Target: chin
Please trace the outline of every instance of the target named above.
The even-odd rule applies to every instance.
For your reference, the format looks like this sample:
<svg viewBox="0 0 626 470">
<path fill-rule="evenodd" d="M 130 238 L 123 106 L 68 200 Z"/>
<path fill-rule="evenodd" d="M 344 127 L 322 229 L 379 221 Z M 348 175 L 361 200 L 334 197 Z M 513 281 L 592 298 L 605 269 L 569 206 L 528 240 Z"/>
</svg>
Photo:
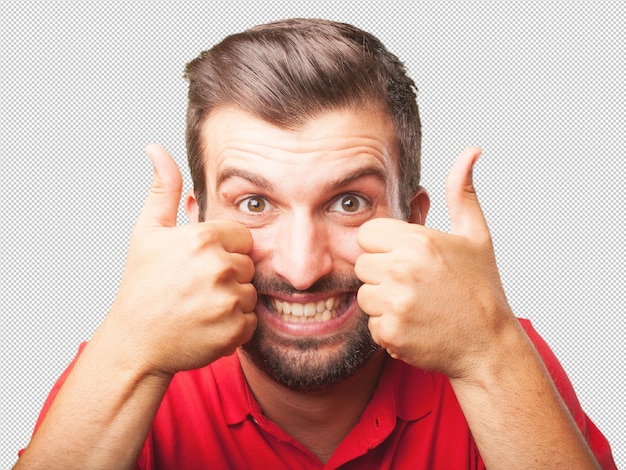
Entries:
<svg viewBox="0 0 626 470">
<path fill-rule="evenodd" d="M 242 351 L 254 365 L 270 378 L 281 385 L 296 391 L 318 392 L 323 391 L 350 378 L 369 362 L 381 348 L 372 339 L 367 325 L 368 317 L 362 312 L 358 311 L 351 314 L 352 319 L 350 327 L 321 335 L 289 335 L 274 329 L 266 322 L 260 322 L 251 340 L 242 346 Z"/>
</svg>

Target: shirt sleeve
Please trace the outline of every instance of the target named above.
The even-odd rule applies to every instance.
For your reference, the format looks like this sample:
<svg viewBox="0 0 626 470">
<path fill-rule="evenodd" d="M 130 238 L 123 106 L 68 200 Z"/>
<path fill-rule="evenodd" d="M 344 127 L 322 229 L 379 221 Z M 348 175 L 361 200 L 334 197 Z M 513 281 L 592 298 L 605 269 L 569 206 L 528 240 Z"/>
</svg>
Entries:
<svg viewBox="0 0 626 470">
<path fill-rule="evenodd" d="M 617 470 L 608 441 L 605 437 L 585 413 L 580 404 L 573 387 L 565 371 L 554 353 L 545 341 L 536 331 L 529 320 L 524 319 L 520 319 L 520 322 L 542 358 L 551 376 L 554 383 L 578 426 L 593 452 L 603 469 L 610 470 Z"/>
<path fill-rule="evenodd" d="M 37 420 L 33 431 L 33 435 L 37 430 L 48 412 L 60 390 L 73 368 L 77 360 L 87 343 L 83 342 L 79 346 L 76 356 L 74 358 L 55 383 L 44 403 Z M 152 468 L 152 463 L 149 457 L 149 446 L 145 444 L 141 457 L 140 464 L 135 468 L 143 470 L 148 470 Z M 18 453 L 18 457 L 26 450 L 22 448 Z"/>
<path fill-rule="evenodd" d="M 48 395 L 40 412 L 32 434 L 33 436 L 47 414 L 59 391 L 69 375 L 82 351 L 87 343 L 83 342 L 79 346 L 77 354 L 72 361 L 57 380 Z M 17 454 L 21 456 L 25 449 L 21 449 Z"/>
</svg>

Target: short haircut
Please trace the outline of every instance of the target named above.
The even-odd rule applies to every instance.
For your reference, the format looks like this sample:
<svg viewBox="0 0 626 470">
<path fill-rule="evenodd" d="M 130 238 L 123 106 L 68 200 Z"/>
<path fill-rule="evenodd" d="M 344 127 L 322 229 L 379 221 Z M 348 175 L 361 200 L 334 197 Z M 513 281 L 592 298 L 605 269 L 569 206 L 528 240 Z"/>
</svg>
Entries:
<svg viewBox="0 0 626 470">
<path fill-rule="evenodd" d="M 351 25 L 319 19 L 290 19 L 254 27 L 243 32 L 231 35 L 187 64 L 184 76 L 189 82 L 186 136 L 188 160 L 201 221 L 203 221 L 206 203 L 206 184 L 203 154 L 202 127 L 212 110 L 224 105 L 233 106 L 269 123 L 287 129 L 296 129 L 310 119 L 326 111 L 358 107 L 378 107 L 389 115 L 394 125 L 398 151 L 399 202 L 403 217 L 408 218 L 411 211 L 411 201 L 419 186 L 420 166 L 421 127 L 414 83 L 408 76 L 404 64 L 374 36 Z"/>
</svg>

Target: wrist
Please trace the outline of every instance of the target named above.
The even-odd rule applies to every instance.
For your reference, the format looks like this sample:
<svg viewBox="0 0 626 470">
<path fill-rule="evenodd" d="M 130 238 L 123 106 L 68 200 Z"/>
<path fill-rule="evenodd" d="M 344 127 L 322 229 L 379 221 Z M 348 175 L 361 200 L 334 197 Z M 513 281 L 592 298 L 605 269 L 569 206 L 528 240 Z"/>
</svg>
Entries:
<svg viewBox="0 0 626 470">
<path fill-rule="evenodd" d="M 154 354 L 148 344 L 141 344 L 136 340 L 138 335 L 134 335 L 130 328 L 120 327 L 115 320 L 119 313 L 112 310 L 94 334 L 88 344 L 88 349 L 93 350 L 103 368 L 109 367 L 113 371 L 120 375 L 124 374 L 132 381 L 138 383 L 146 381 L 155 385 L 160 384 L 166 388 L 172 379 L 174 374 L 159 366 Z"/>
<path fill-rule="evenodd" d="M 482 348 L 478 348 L 473 355 L 468 355 L 461 373 L 455 376 L 449 376 L 453 388 L 464 387 L 477 387 L 485 390 L 504 385 L 531 364 L 542 367 L 541 359 L 536 350 L 517 319 L 511 313 L 511 321 L 504 322 L 490 338 L 485 340 Z"/>
</svg>

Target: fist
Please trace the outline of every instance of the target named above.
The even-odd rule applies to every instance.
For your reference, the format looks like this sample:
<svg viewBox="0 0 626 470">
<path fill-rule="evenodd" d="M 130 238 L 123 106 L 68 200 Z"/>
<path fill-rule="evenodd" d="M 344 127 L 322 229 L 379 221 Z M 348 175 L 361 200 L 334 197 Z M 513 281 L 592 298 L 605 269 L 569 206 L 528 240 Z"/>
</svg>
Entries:
<svg viewBox="0 0 626 470">
<path fill-rule="evenodd" d="M 369 316 L 369 328 L 374 340 L 392 356 L 417 367 L 444 373 L 450 377 L 465 377 L 471 374 L 484 355 L 493 353 L 492 346 L 505 325 L 517 321 L 508 306 L 497 270 L 490 234 L 473 188 L 471 176 L 473 166 L 479 155 L 479 148 L 468 148 L 460 155 L 451 169 L 447 180 L 446 193 L 452 228 L 451 233 L 443 233 L 423 226 L 392 219 L 374 219 L 360 226 L 357 240 L 364 252 L 356 261 L 355 272 L 363 283 L 357 298 L 359 305 Z"/>
<path fill-rule="evenodd" d="M 252 236 L 246 228 L 232 221 L 214 221 L 176 227 L 176 217 L 182 189 L 182 178 L 176 164 L 163 148 L 149 145 L 146 150 L 155 166 L 155 175 L 149 195 L 133 231 L 122 281 L 111 311 L 105 320 L 105 330 L 119 337 L 120 348 L 142 367 L 152 373 L 174 374 L 178 371 L 201 367 L 231 352 L 250 338 L 256 327 L 256 317 L 253 312 L 256 304 L 256 292 L 251 283 L 255 267 L 247 254 L 252 249 Z"/>
</svg>

